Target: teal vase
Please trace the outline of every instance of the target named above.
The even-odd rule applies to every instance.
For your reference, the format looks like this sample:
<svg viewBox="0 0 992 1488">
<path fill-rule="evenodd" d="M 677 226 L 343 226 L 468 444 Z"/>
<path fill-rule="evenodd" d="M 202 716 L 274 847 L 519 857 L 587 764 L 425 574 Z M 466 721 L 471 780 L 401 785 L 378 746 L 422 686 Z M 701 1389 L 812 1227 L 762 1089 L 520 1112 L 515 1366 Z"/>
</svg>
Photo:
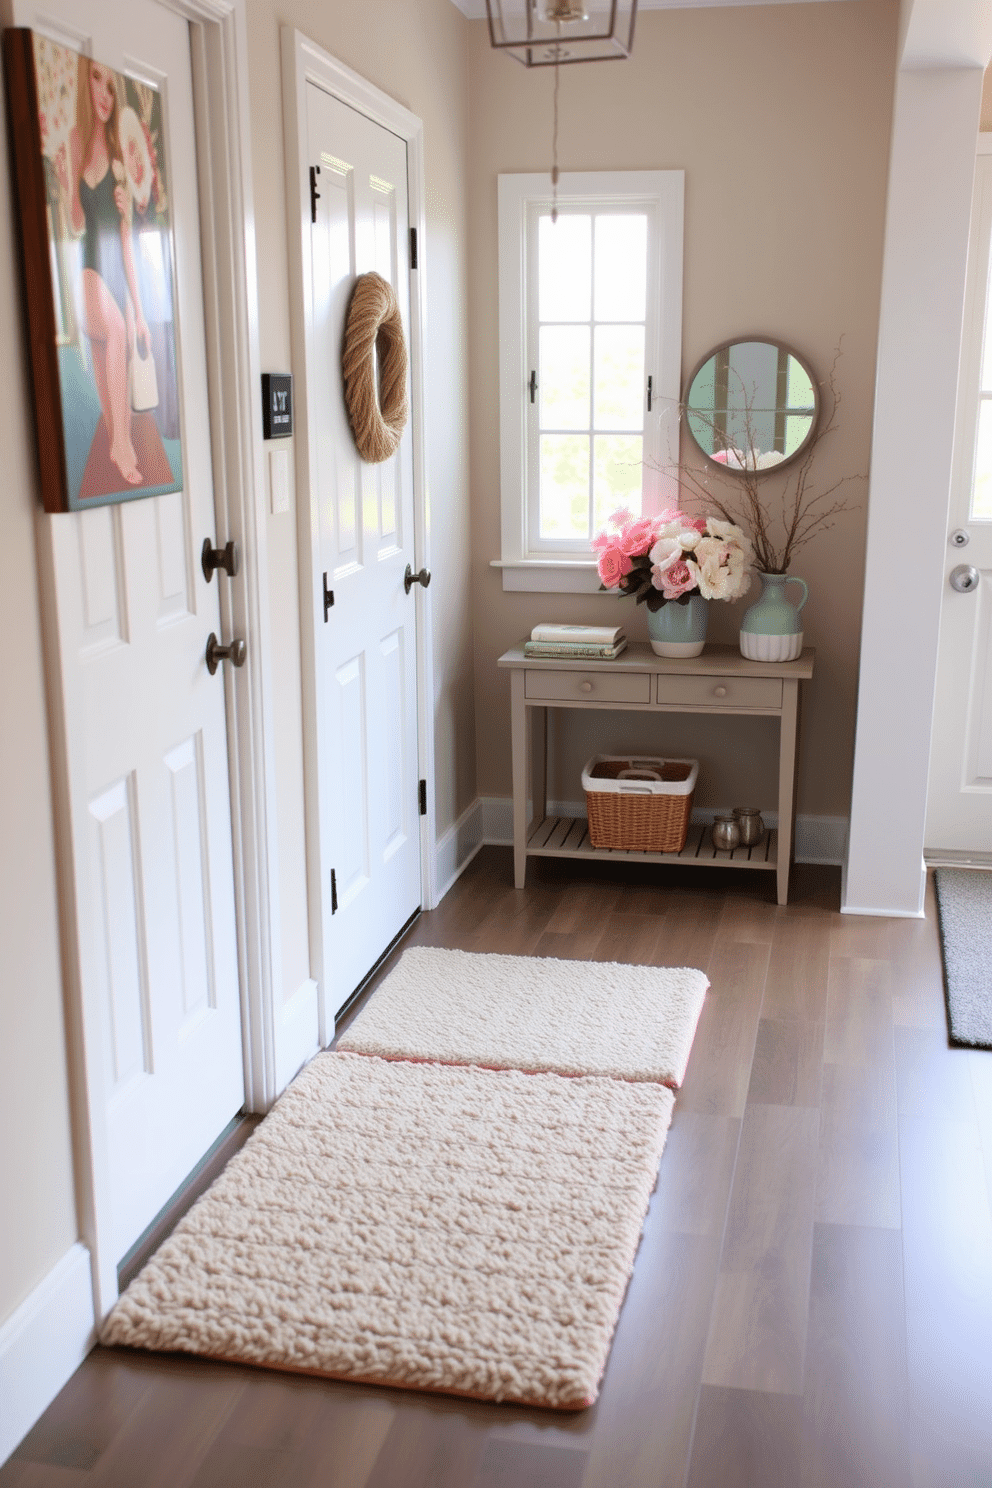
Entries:
<svg viewBox="0 0 992 1488">
<path fill-rule="evenodd" d="M 685 605 L 671 600 L 658 609 L 647 613 L 650 644 L 657 655 L 668 657 L 696 657 L 704 650 L 708 620 L 708 601 L 695 592 Z"/>
<path fill-rule="evenodd" d="M 758 661 L 780 662 L 798 659 L 803 647 L 803 627 L 800 613 L 808 597 L 808 587 L 802 578 L 781 574 L 761 573 L 762 595 L 745 613 L 740 628 L 740 651 L 745 658 Z M 788 584 L 801 586 L 802 596 L 796 605 L 791 602 L 785 592 Z"/>
</svg>

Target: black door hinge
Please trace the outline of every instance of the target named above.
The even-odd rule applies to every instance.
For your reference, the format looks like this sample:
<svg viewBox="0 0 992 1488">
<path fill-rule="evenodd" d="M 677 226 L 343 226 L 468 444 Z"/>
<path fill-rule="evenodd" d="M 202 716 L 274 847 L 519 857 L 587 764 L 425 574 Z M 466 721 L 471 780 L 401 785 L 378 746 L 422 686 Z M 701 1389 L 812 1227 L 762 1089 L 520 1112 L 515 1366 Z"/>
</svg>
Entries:
<svg viewBox="0 0 992 1488">
<path fill-rule="evenodd" d="M 333 590 L 329 590 L 327 584 L 327 574 L 325 570 L 323 574 L 323 599 L 324 623 L 327 623 L 329 610 L 334 604 L 334 594 Z"/>
<path fill-rule="evenodd" d="M 419 809 L 420 815 L 425 816 L 427 813 L 427 783 L 425 779 L 419 780 Z"/>
<path fill-rule="evenodd" d="M 336 871 L 332 867 L 331 872 L 331 909 L 332 915 L 337 912 L 338 906 L 336 882 Z"/>
<path fill-rule="evenodd" d="M 536 370 L 532 370 L 530 374 L 529 384 L 530 404 L 534 404 L 536 400 L 537 382 Z"/>
<path fill-rule="evenodd" d="M 311 220 L 314 225 L 317 220 L 317 202 L 320 198 L 320 194 L 316 188 L 316 178 L 320 173 L 320 167 L 317 165 L 309 168 L 311 207 Z"/>
<path fill-rule="evenodd" d="M 410 268 L 415 271 L 418 267 L 418 250 L 417 231 L 416 227 L 410 227 Z"/>
<path fill-rule="evenodd" d="M 649 376 L 647 380 L 647 410 L 649 413 L 652 409 L 653 377 Z"/>
</svg>

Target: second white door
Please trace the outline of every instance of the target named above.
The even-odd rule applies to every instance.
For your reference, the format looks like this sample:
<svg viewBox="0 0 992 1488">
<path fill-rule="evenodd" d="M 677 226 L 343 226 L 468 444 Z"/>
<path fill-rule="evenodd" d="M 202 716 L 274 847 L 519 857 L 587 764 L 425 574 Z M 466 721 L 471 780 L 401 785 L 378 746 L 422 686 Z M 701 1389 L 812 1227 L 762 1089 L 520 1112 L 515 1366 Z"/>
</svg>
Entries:
<svg viewBox="0 0 992 1488">
<path fill-rule="evenodd" d="M 420 806 L 417 734 L 416 586 L 408 594 L 403 583 L 407 566 L 415 567 L 412 433 L 408 424 L 397 452 L 383 464 L 366 464 L 358 454 L 345 411 L 341 357 L 347 309 L 357 276 L 373 269 L 395 287 L 409 344 L 410 249 L 406 142 L 311 83 L 306 86 L 309 166 L 318 168 L 310 246 L 312 323 L 308 328 L 310 359 L 308 411 L 313 469 L 310 497 L 315 572 L 313 576 L 320 831 L 321 972 L 325 1039 L 331 1036 L 331 1020 L 421 903 Z"/>
</svg>

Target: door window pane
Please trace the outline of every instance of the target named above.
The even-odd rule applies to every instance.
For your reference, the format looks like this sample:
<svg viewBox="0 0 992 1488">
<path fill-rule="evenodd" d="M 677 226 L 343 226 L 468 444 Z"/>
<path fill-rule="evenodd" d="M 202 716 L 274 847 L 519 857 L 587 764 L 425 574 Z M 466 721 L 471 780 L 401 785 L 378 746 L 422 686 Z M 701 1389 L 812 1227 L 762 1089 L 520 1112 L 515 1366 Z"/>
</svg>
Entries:
<svg viewBox="0 0 992 1488">
<path fill-rule="evenodd" d="M 645 331 L 643 325 L 597 325 L 595 333 L 594 411 L 594 428 L 599 429 L 640 429 L 643 425 L 645 393 L 644 354 Z"/>
<path fill-rule="evenodd" d="M 645 214 L 597 215 L 595 229 L 595 317 L 597 321 L 643 321 L 646 314 L 647 260 L 647 218 Z"/>
<path fill-rule="evenodd" d="M 639 435 L 596 435 L 594 442 L 594 503 L 593 522 L 594 530 L 602 530 L 611 514 L 620 508 L 625 507 L 638 517 L 642 512 L 643 458 L 643 437 Z"/>
<path fill-rule="evenodd" d="M 975 473 L 975 482 L 972 495 L 971 515 L 974 520 L 992 521 L 992 398 L 983 398 L 980 407 Z"/>
<path fill-rule="evenodd" d="M 554 224 L 548 215 L 540 217 L 538 229 L 538 317 L 540 321 L 589 321 L 591 305 L 591 218 L 586 215 L 561 215 Z"/>
<path fill-rule="evenodd" d="M 542 435 L 540 442 L 540 534 L 541 538 L 581 539 L 589 537 L 589 435 Z"/>
<path fill-rule="evenodd" d="M 571 430 L 588 430 L 590 423 L 590 329 L 588 325 L 541 326 L 539 371 L 540 423 L 542 429 Z"/>
</svg>

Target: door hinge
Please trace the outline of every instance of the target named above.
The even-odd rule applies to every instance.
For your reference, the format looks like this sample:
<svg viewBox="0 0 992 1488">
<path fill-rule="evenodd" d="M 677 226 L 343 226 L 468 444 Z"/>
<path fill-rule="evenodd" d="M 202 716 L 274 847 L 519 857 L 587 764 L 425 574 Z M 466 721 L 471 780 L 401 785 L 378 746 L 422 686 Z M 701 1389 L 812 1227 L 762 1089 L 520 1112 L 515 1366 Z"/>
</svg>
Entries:
<svg viewBox="0 0 992 1488">
<path fill-rule="evenodd" d="M 327 580 L 327 572 L 323 572 L 323 601 L 324 623 L 327 623 L 328 619 L 329 610 L 334 604 L 334 591 L 328 589 Z"/>
<path fill-rule="evenodd" d="M 427 813 L 427 784 L 426 779 L 419 780 L 419 813 L 424 817 Z"/>
<path fill-rule="evenodd" d="M 647 410 L 649 413 L 652 409 L 653 377 L 649 376 L 647 380 Z"/>
<path fill-rule="evenodd" d="M 336 882 L 336 871 L 332 867 L 331 872 L 331 909 L 332 915 L 337 912 L 338 906 Z"/>
<path fill-rule="evenodd" d="M 320 173 L 320 168 L 318 164 L 309 168 L 311 207 L 311 220 L 314 225 L 317 220 L 317 202 L 320 198 L 320 194 L 316 188 L 316 178 Z"/>
<path fill-rule="evenodd" d="M 410 268 L 415 271 L 418 267 L 418 252 L 417 227 L 410 227 Z"/>
<path fill-rule="evenodd" d="M 528 384 L 531 404 L 534 404 L 536 400 L 537 384 L 537 378 L 536 371 L 532 369 Z"/>
</svg>

